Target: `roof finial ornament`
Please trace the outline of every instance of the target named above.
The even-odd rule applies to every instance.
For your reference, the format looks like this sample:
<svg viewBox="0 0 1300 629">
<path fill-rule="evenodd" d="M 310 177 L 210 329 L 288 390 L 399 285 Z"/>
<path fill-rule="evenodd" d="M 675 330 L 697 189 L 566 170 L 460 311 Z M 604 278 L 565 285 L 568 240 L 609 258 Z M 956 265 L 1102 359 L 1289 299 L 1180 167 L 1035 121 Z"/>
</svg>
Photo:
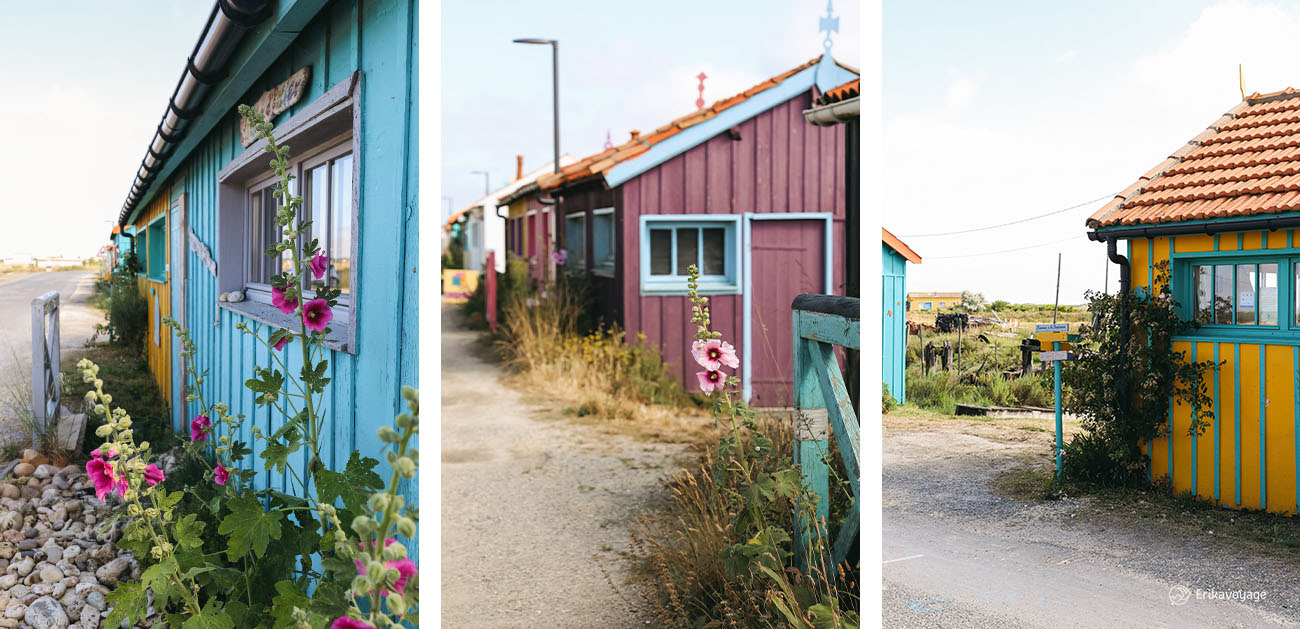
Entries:
<svg viewBox="0 0 1300 629">
<path fill-rule="evenodd" d="M 607 150 L 613 148 L 613 146 L 610 132 L 607 128 L 607 136 L 603 148 Z"/>
<path fill-rule="evenodd" d="M 819 32 L 825 32 L 826 34 L 823 44 L 825 53 L 829 55 L 833 44 L 831 36 L 832 31 L 838 33 L 838 26 L 839 18 L 833 15 L 832 0 L 827 1 L 826 16 L 819 18 Z"/>
<path fill-rule="evenodd" d="M 1239 87 L 1241 94 L 1242 100 L 1245 101 L 1246 99 L 1246 94 L 1244 86 L 1244 75 L 1243 71 L 1242 64 L 1239 63 Z"/>
<path fill-rule="evenodd" d="M 706 74 L 703 71 L 695 77 L 699 80 L 698 91 L 699 95 L 695 102 L 698 110 L 703 109 L 705 102 L 702 96 L 704 89 L 704 80 L 708 78 Z"/>
</svg>

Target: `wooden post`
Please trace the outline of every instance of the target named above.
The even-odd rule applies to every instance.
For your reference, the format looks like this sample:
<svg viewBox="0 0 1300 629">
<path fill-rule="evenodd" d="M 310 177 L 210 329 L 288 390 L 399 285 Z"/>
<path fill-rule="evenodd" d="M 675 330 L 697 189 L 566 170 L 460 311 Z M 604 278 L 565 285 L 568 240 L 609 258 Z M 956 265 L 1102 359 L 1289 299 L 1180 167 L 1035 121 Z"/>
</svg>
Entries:
<svg viewBox="0 0 1300 629">
<path fill-rule="evenodd" d="M 797 505 L 795 534 L 793 544 L 796 564 L 808 574 L 813 562 L 814 547 L 826 537 L 825 523 L 828 518 L 829 471 L 823 457 L 829 450 L 828 431 L 829 417 L 816 374 L 814 360 L 809 345 L 814 342 L 800 337 L 801 311 L 792 310 L 793 360 L 794 437 L 793 462 L 799 467 L 803 483 L 816 498 L 812 510 L 814 522 L 808 522 L 807 505 Z"/>
<path fill-rule="evenodd" d="M 497 304 L 497 274 L 495 270 L 495 254 L 494 250 L 488 250 L 487 253 L 485 270 L 486 320 L 491 331 L 496 332 Z"/>
<path fill-rule="evenodd" d="M 32 409 L 35 422 L 32 447 L 40 447 L 39 434 L 45 430 L 50 419 L 58 420 L 60 397 L 60 373 L 59 292 L 52 291 L 34 299 L 31 304 L 32 360 Z"/>
<path fill-rule="evenodd" d="M 944 371 L 950 371 L 952 366 L 953 354 L 953 349 L 950 341 L 944 341 L 942 347 L 941 366 Z"/>
</svg>

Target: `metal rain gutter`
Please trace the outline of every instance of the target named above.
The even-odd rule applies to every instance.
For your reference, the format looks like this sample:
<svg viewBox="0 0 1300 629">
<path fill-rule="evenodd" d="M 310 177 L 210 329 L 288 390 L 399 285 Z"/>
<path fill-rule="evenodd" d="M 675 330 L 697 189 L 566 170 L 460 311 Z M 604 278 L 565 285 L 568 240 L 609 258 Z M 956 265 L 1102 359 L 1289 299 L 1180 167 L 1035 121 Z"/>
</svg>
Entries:
<svg viewBox="0 0 1300 629">
<path fill-rule="evenodd" d="M 859 118 L 860 114 L 860 101 L 858 96 L 850 99 L 809 109 L 802 112 L 806 120 L 810 123 L 817 126 L 831 126 L 849 120 Z"/>
<path fill-rule="evenodd" d="M 1285 217 L 1249 218 L 1238 220 L 1209 223 L 1193 223 L 1122 227 L 1088 232 L 1088 239 L 1100 242 L 1113 238 L 1157 237 L 1198 234 L 1211 234 L 1240 231 L 1275 231 L 1281 229 L 1300 228 L 1300 216 L 1289 216 Z"/>
<path fill-rule="evenodd" d="M 134 180 L 129 194 L 120 212 L 118 224 L 124 226 L 132 210 L 143 198 L 157 173 L 161 171 L 167 159 L 187 134 L 191 121 L 200 115 L 202 105 L 214 86 L 227 77 L 227 65 L 246 33 L 266 19 L 270 5 L 269 0 L 217 0 L 174 91 Z"/>
</svg>

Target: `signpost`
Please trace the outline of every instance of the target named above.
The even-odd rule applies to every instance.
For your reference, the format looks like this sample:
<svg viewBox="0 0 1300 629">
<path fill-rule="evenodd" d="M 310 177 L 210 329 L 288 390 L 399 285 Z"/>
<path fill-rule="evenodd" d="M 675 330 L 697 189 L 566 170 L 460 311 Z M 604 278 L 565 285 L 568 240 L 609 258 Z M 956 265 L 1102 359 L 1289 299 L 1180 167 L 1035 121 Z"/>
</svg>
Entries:
<svg viewBox="0 0 1300 629">
<path fill-rule="evenodd" d="M 1053 351 L 1041 351 L 1040 360 L 1053 363 L 1054 377 L 1055 411 L 1056 456 L 1057 478 L 1061 475 L 1063 444 L 1063 424 L 1062 401 L 1061 366 L 1062 361 L 1075 360 L 1075 355 L 1069 351 L 1072 343 L 1079 341 L 1079 335 L 1068 333 L 1068 324 L 1036 324 L 1035 336 L 1039 343 L 1040 348 L 1045 348 L 1049 342 Z"/>
</svg>

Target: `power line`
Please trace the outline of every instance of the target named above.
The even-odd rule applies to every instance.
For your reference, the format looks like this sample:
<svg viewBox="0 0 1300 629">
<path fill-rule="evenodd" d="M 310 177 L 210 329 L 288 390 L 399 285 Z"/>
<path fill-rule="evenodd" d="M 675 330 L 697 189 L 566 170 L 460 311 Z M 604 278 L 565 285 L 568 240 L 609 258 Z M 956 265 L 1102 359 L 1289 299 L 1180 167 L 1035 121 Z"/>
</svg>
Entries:
<svg viewBox="0 0 1300 629">
<path fill-rule="evenodd" d="M 1095 203 L 1099 201 L 1114 197 L 1114 194 L 1110 194 L 1088 201 L 1058 210 L 1005 223 L 994 225 L 949 232 L 925 234 L 915 234 L 899 236 L 905 238 L 911 238 L 934 237 L 963 234 L 1000 228 L 1027 222 L 1059 214 Z"/>
<path fill-rule="evenodd" d="M 1069 238 L 1022 247 L 988 252 L 948 256 L 926 256 L 924 260 L 968 258 L 994 255 L 1019 251 L 1043 247 L 1075 240 L 1086 237 L 1086 234 L 1080 234 Z"/>
</svg>

